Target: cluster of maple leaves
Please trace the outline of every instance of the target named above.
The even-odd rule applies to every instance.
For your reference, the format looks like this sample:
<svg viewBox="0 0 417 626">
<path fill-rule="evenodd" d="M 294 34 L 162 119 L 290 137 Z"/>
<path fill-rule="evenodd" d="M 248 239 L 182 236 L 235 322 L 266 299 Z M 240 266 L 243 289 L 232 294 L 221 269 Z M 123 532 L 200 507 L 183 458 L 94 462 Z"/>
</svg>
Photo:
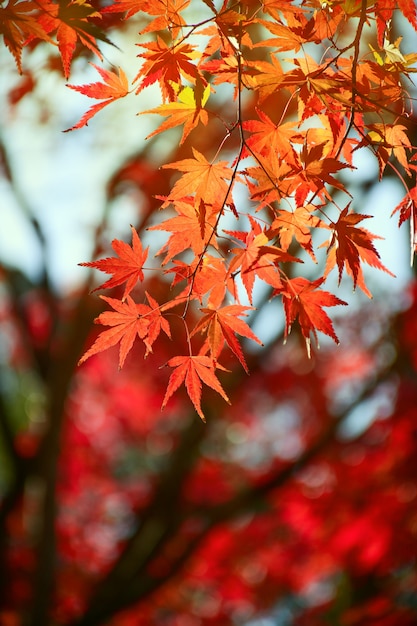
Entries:
<svg viewBox="0 0 417 626">
<path fill-rule="evenodd" d="M 411 181 L 417 168 L 416 150 L 410 142 L 406 122 L 411 110 L 407 84 L 417 59 L 417 54 L 402 54 L 400 38 L 393 38 L 393 18 L 400 12 L 417 30 L 417 15 L 414 1 L 276 0 L 231 2 L 160 0 L 117 0 L 103 7 L 80 0 L 54 3 L 43 0 L 10 1 L 0 8 L 0 21 L 5 43 L 22 69 L 22 51 L 43 42 L 58 45 L 65 77 L 69 78 L 72 59 L 81 46 L 102 59 L 98 41 L 109 42 L 104 19 L 147 21 L 139 34 L 139 69 L 131 84 L 122 68 L 106 68 L 93 64 L 102 81 L 69 87 L 97 101 L 69 131 L 84 127 L 104 106 L 158 83 L 162 105 L 142 112 L 166 118 L 148 137 L 182 126 L 181 144 L 189 146 L 188 157 L 162 165 L 175 173 L 174 184 L 166 195 L 158 196 L 163 218 L 149 229 L 169 233 L 166 242 L 158 252 L 161 268 L 172 287 L 170 300 L 161 303 L 141 285 L 145 278 L 148 250 L 133 227 L 131 245 L 115 239 L 112 244 L 115 256 L 83 264 L 111 275 L 99 288 L 110 289 L 125 285 L 120 297 L 101 297 L 112 308 L 98 316 L 97 323 L 107 326 L 79 362 L 120 342 L 119 364 L 121 368 L 136 339 L 143 341 L 147 356 L 163 331 L 169 338 L 174 317 L 182 321 L 185 351 L 167 360 L 173 370 L 162 406 L 183 383 L 198 414 L 204 419 L 201 403 L 202 385 L 209 386 L 228 401 L 216 372 L 225 369 L 220 360 L 226 345 L 248 370 L 238 336 L 261 343 L 245 321 L 254 308 L 254 281 L 262 281 L 269 289 L 269 298 L 281 298 L 285 315 L 285 337 L 297 322 L 310 354 L 310 343 L 319 331 L 338 341 L 332 322 L 324 308 L 347 304 L 322 287 L 329 273 L 336 269 L 340 281 L 345 271 L 362 291 L 370 297 L 361 266 L 365 264 L 386 271 L 373 241 L 378 238 L 361 224 L 372 216 L 354 212 L 342 171 L 354 169 L 354 152 L 365 147 L 377 157 L 381 179 L 387 166 L 393 169 L 405 186 L 405 197 L 398 207 L 401 223 L 410 219 L 412 255 L 416 244 L 416 188 Z M 192 143 L 196 132 L 209 133 L 220 126 L 223 134 L 215 154 L 203 154 Z M 326 250 L 326 263 L 315 280 L 302 276 L 302 251 L 314 262 L 318 245 Z M 226 84 L 233 87 L 226 114 L 221 116 L 211 103 Z M 200 309 L 200 318 L 195 323 L 195 310 Z"/>
</svg>

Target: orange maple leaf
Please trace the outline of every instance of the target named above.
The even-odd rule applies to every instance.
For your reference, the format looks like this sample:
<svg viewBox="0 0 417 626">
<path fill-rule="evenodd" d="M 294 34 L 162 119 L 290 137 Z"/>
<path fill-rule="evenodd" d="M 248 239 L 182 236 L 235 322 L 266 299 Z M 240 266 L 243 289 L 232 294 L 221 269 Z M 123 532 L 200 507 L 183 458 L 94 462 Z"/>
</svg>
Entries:
<svg viewBox="0 0 417 626">
<path fill-rule="evenodd" d="M 205 84 L 205 80 L 199 72 L 196 66 L 192 61 L 200 55 L 191 44 L 176 44 L 169 46 L 157 35 L 157 40 L 153 42 L 138 44 L 149 51 L 138 55 L 146 60 L 134 80 L 134 82 L 141 80 L 136 93 L 158 81 L 160 86 L 164 101 L 174 101 L 176 98 L 176 93 L 173 85 L 180 85 L 182 76 L 194 83 L 198 77 Z"/>
<path fill-rule="evenodd" d="M 208 120 L 208 114 L 204 107 L 207 101 L 210 91 L 210 85 L 207 85 L 204 90 L 194 90 L 189 86 L 182 88 L 178 95 L 178 102 L 171 102 L 152 109 L 141 112 L 140 114 L 157 114 L 169 117 L 160 126 L 146 137 L 146 140 L 162 132 L 180 125 L 184 125 L 183 133 L 179 145 L 183 143 L 190 133 L 200 122 L 207 126 Z"/>
<path fill-rule="evenodd" d="M 90 50 L 101 60 L 103 58 L 95 40 L 99 39 L 113 46 L 112 43 L 94 21 L 101 17 L 100 12 L 85 0 L 63 0 L 56 3 L 49 0 L 37 0 L 37 5 L 43 11 L 37 20 L 47 33 L 55 31 L 64 71 L 65 78 L 69 78 L 71 62 L 78 42 Z"/>
<path fill-rule="evenodd" d="M 278 23 L 282 22 L 282 15 L 287 20 L 292 18 L 299 19 L 303 12 L 302 8 L 294 4 L 292 0 L 263 0 L 262 7 L 263 11 L 271 16 Z"/>
<path fill-rule="evenodd" d="M 21 59 L 22 49 L 27 42 L 33 39 L 40 39 L 53 43 L 40 23 L 36 14 L 39 9 L 37 3 L 30 0 L 9 0 L 8 4 L 0 7 L 0 32 L 3 36 L 5 45 L 9 49 L 15 60 L 19 73 L 22 73 Z"/>
<path fill-rule="evenodd" d="M 149 321 L 149 324 L 147 328 L 147 334 L 144 341 L 146 347 L 145 358 L 152 350 L 152 345 L 159 336 L 162 330 L 170 339 L 171 337 L 170 327 L 168 321 L 162 314 L 162 309 L 170 308 L 171 302 L 166 306 L 161 307 L 155 299 L 146 291 L 145 293 L 151 308 L 151 310 L 146 314 Z"/>
<path fill-rule="evenodd" d="M 196 204 L 203 200 L 205 204 L 217 205 L 225 203 L 228 195 L 229 187 L 226 181 L 230 181 L 232 176 L 232 169 L 227 166 L 227 161 L 221 161 L 215 164 L 211 163 L 198 151 L 192 147 L 194 158 L 186 159 L 164 165 L 163 168 L 167 168 L 185 172 L 177 181 L 174 186 L 169 195 L 169 200 L 181 199 L 194 193 Z"/>
<path fill-rule="evenodd" d="M 219 307 L 223 301 L 227 291 L 235 298 L 237 297 L 235 281 L 230 278 L 226 264 L 225 259 L 212 256 L 206 253 L 201 262 L 199 262 L 197 271 L 193 274 L 193 294 L 197 296 L 201 303 L 204 295 L 208 293 L 207 302 L 208 306 Z"/>
<path fill-rule="evenodd" d="M 249 372 L 241 347 L 236 337 L 237 334 L 250 339 L 261 345 L 264 345 L 240 316 L 247 316 L 246 311 L 253 307 L 238 305 L 230 305 L 217 309 L 211 308 L 202 308 L 201 311 L 205 314 L 197 324 L 193 330 L 191 336 L 195 334 L 199 331 L 203 331 L 207 332 L 208 345 L 210 350 L 211 357 L 215 360 L 219 357 L 225 342 L 239 360 L 246 373 L 250 373 Z"/>
<path fill-rule="evenodd" d="M 175 368 L 170 377 L 165 396 L 162 405 L 162 409 L 165 407 L 169 399 L 180 386 L 184 382 L 187 392 L 200 418 L 205 422 L 205 417 L 201 407 L 202 382 L 220 394 L 225 401 L 230 403 L 229 399 L 215 375 L 215 362 L 207 356 L 177 356 L 170 359 L 166 365 Z"/>
<path fill-rule="evenodd" d="M 329 228 L 316 216 L 312 215 L 311 211 L 315 210 L 318 208 L 308 204 L 306 207 L 296 207 L 293 211 L 279 210 L 276 217 L 271 225 L 271 233 L 278 233 L 281 248 L 286 252 L 289 248 L 294 237 L 299 245 L 306 250 L 314 261 L 316 260 L 312 244 L 312 237 L 311 228 L 322 227 Z"/>
<path fill-rule="evenodd" d="M 247 179 L 246 183 L 252 200 L 260 203 L 256 210 L 258 211 L 265 206 L 281 199 L 291 194 L 294 189 L 294 167 L 291 163 L 291 157 L 288 161 L 280 158 L 277 152 L 272 151 L 266 156 L 257 155 L 258 166 L 250 167 L 244 171 L 245 176 L 249 177 L 255 180 L 255 184 Z"/>
<path fill-rule="evenodd" d="M 151 2 L 147 2 L 146 8 L 144 9 L 148 14 L 157 16 L 144 28 L 140 31 L 140 35 L 147 32 L 163 31 L 170 30 L 173 40 L 180 34 L 182 27 L 186 25 L 186 22 L 181 14 L 187 7 L 190 3 L 190 0 L 154 0 Z"/>
<path fill-rule="evenodd" d="M 64 132 L 66 132 L 78 129 L 88 124 L 89 120 L 99 111 L 112 102 L 120 98 L 124 97 L 129 93 L 127 77 L 121 68 L 118 69 L 118 74 L 112 71 L 101 68 L 92 63 L 90 64 L 97 70 L 104 80 L 104 83 L 99 82 L 83 85 L 68 85 L 66 86 L 91 98 L 104 100 L 103 102 L 93 105 L 82 117 L 78 123 Z"/>
<path fill-rule="evenodd" d="M 259 104 L 273 94 L 276 94 L 281 87 L 285 77 L 281 64 L 278 58 L 274 54 L 271 58 L 272 63 L 261 61 L 256 62 L 256 73 L 252 80 L 253 84 L 252 87 L 257 89 L 259 96 Z"/>
<path fill-rule="evenodd" d="M 297 136 L 297 132 L 294 130 L 295 122 L 291 122 L 275 124 L 263 111 L 256 109 L 260 120 L 250 120 L 243 122 L 243 129 L 252 133 L 250 137 L 246 139 L 246 145 L 255 152 L 268 155 L 271 152 L 275 152 L 287 163 L 295 164 L 295 153 L 291 143 Z"/>
<path fill-rule="evenodd" d="M 391 155 L 394 155 L 407 173 L 409 175 L 411 174 L 408 157 L 407 158 L 406 148 L 411 150 L 412 146 L 410 140 L 405 132 L 407 129 L 404 125 L 396 124 L 391 125 L 387 124 L 373 124 L 368 126 L 369 130 L 368 135 L 358 144 L 358 148 L 364 145 L 372 145 L 379 162 L 380 170 L 380 178 L 382 178 L 383 173 Z"/>
<path fill-rule="evenodd" d="M 302 57 L 294 58 L 293 62 L 296 67 L 293 71 L 286 73 L 281 85 L 297 91 L 299 119 L 302 121 L 313 115 L 332 109 L 334 102 L 334 98 L 338 99 L 346 87 L 346 77 L 338 75 L 334 69 L 327 63 L 318 64 L 313 58 L 306 54 Z"/>
<path fill-rule="evenodd" d="M 93 344 L 82 357 L 79 362 L 79 365 L 90 357 L 115 345 L 120 341 L 119 358 L 119 368 L 122 368 L 127 355 L 132 347 L 136 337 L 145 340 L 149 331 L 150 319 L 149 315 L 154 310 L 147 305 L 141 304 L 136 304 L 129 295 L 124 303 L 117 299 L 101 296 L 100 297 L 112 307 L 115 311 L 106 311 L 102 313 L 94 320 L 96 324 L 100 324 L 112 327 L 107 330 L 101 332 Z M 151 346 L 147 346 L 149 350 Z"/>
<path fill-rule="evenodd" d="M 317 145 L 305 143 L 300 153 L 301 166 L 298 175 L 295 179 L 295 198 L 297 206 L 303 205 L 307 196 L 310 192 L 320 197 L 325 196 L 330 199 L 330 195 L 327 191 L 325 184 L 328 184 L 337 189 L 347 193 L 344 185 L 332 175 L 342 169 L 349 168 L 353 169 L 353 167 L 341 162 L 336 158 L 325 155 L 326 142 Z"/>
<path fill-rule="evenodd" d="M 310 358 L 310 343 L 311 345 L 310 333 L 312 333 L 318 345 L 317 330 L 329 336 L 337 343 L 339 343 L 338 337 L 335 333 L 331 319 L 323 309 L 325 307 L 340 305 L 346 305 L 348 304 L 329 292 L 318 289 L 325 280 L 322 278 L 312 281 L 302 277 L 298 277 L 293 279 L 288 279 L 282 292 L 285 315 L 286 319 L 285 334 L 285 339 L 289 335 L 292 325 L 297 318 L 298 320 L 302 334 L 305 339 L 308 355 Z"/>
<path fill-rule="evenodd" d="M 329 242 L 326 242 L 321 246 L 328 245 L 328 254 L 324 276 L 327 276 L 337 263 L 339 274 L 339 283 L 340 283 L 344 267 L 353 278 L 354 288 L 358 285 L 368 297 L 372 297 L 364 282 L 361 266 L 361 260 L 374 267 L 384 271 L 390 275 L 395 276 L 381 263 L 379 254 L 372 242 L 373 239 L 381 239 L 381 237 L 374 235 L 365 229 L 355 226 L 365 219 L 371 218 L 372 216 L 359 214 L 352 212 L 348 214 L 349 205 L 341 213 L 337 222 L 332 225 L 333 230 L 333 234 Z"/>
<path fill-rule="evenodd" d="M 297 53 L 307 41 L 311 42 L 316 41 L 314 30 L 314 20 L 308 21 L 301 13 L 297 18 L 293 15 L 290 25 L 286 25 L 264 20 L 259 20 L 260 24 L 266 27 L 275 37 L 264 40 L 256 45 L 256 47 L 266 46 L 273 47 L 280 51 L 286 51 L 293 50 Z"/>
<path fill-rule="evenodd" d="M 112 247 L 119 258 L 115 257 L 111 257 L 92 262 L 80 263 L 81 266 L 89 267 L 97 269 L 108 274 L 113 274 L 112 278 L 95 288 L 92 292 L 102 289 L 109 289 L 127 282 L 122 298 L 123 302 L 133 289 L 138 281 L 144 281 L 143 266 L 147 258 L 149 248 L 143 249 L 140 239 L 135 229 L 131 225 L 132 237 L 132 247 L 124 242 L 116 239 L 112 240 Z"/>
<path fill-rule="evenodd" d="M 204 206 L 204 210 L 202 213 L 202 204 L 197 211 L 193 198 L 185 198 L 181 201 L 177 201 L 174 206 L 178 215 L 174 217 L 164 221 L 160 224 L 150 227 L 149 230 L 158 230 L 167 231 L 172 233 L 168 240 L 164 245 L 157 253 L 157 255 L 165 253 L 166 255 L 162 264 L 165 265 L 175 256 L 188 249 L 192 250 L 196 256 L 200 255 L 204 250 L 210 240 L 212 246 L 217 247 L 217 240 L 213 235 L 213 231 L 218 213 L 217 209 L 211 206 Z"/>
<path fill-rule="evenodd" d="M 125 13 L 124 17 L 125 21 L 140 11 L 156 17 L 143 29 L 139 32 L 141 34 L 148 32 L 170 30 L 174 39 L 178 36 L 181 27 L 187 24 L 180 13 L 189 5 L 190 0 L 154 0 L 150 2 L 147 0 L 117 0 L 112 4 L 105 7 L 101 13 Z"/>
<path fill-rule="evenodd" d="M 232 276 L 240 267 L 241 278 L 246 290 L 250 302 L 252 303 L 252 295 L 255 278 L 259 278 L 276 289 L 280 289 L 282 285 L 279 270 L 277 267 L 277 262 L 302 262 L 301 260 L 294 257 L 283 250 L 276 246 L 269 245 L 269 240 L 265 232 L 256 220 L 249 216 L 251 226 L 251 230 L 247 231 L 223 231 L 227 234 L 242 242 L 243 246 L 231 249 L 231 252 L 236 256 L 230 261 L 229 272 Z"/>
<path fill-rule="evenodd" d="M 177 259 L 173 261 L 173 267 L 166 271 L 167 274 L 175 274 L 172 283 L 172 287 L 185 280 L 192 289 L 192 294 L 202 303 L 203 297 L 207 294 L 207 305 L 214 308 L 218 308 L 222 303 L 228 290 L 234 299 L 237 299 L 237 292 L 235 282 L 230 276 L 224 259 L 205 253 L 202 259 L 198 256 L 189 264 Z"/>
<path fill-rule="evenodd" d="M 115 0 L 112 4 L 103 8 L 101 13 L 125 13 L 124 17 L 125 21 L 140 11 L 147 12 L 147 9 L 150 9 L 150 3 L 146 0 Z"/>
</svg>

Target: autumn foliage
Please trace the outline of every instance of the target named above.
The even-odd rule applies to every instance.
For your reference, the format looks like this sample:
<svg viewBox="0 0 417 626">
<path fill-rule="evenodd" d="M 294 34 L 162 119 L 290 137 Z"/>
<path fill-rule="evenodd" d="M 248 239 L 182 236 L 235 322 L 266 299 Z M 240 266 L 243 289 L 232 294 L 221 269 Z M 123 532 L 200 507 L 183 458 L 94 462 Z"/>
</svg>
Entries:
<svg viewBox="0 0 417 626">
<path fill-rule="evenodd" d="M 214 4 L 211 0 L 203 2 L 146 2 L 118 0 L 101 8 L 86 2 L 11 2 L 1 9 L 5 42 L 21 71 L 22 48 L 57 42 L 65 78 L 69 78 L 73 56 L 84 47 L 102 60 L 100 41 L 110 42 L 111 28 L 121 27 L 124 21 L 137 19 L 141 27 L 138 37 L 138 70 L 130 85 L 124 69 L 93 65 L 102 80 L 91 84 L 67 86 L 99 102 L 93 105 L 70 130 L 82 129 L 105 106 L 157 84 L 160 89 L 161 105 L 139 113 L 165 117 L 148 138 L 180 126 L 184 157 L 161 165 L 174 173 L 173 183 L 164 196 L 153 190 L 163 212 L 154 229 L 167 232 L 167 241 L 157 253 L 159 267 L 147 264 L 142 242 L 133 231 L 132 247 L 116 239 L 112 245 L 116 256 L 85 263 L 112 276 L 100 286 L 105 289 L 125 284 L 120 300 L 106 300 L 113 310 L 100 315 L 96 322 L 108 326 L 81 360 L 120 342 L 120 367 L 137 338 L 145 343 L 145 355 L 149 354 L 161 331 L 169 335 L 173 316 L 183 321 L 184 351 L 167 362 L 174 367 L 168 386 L 167 399 L 183 382 L 201 418 L 201 384 L 210 386 L 227 398 L 217 377 L 227 345 L 245 368 L 244 356 L 235 336 L 242 335 L 257 341 L 242 318 L 249 317 L 241 297 L 256 308 L 253 298 L 254 282 L 265 282 L 271 298 L 281 299 L 286 319 L 286 336 L 298 322 L 310 355 L 310 341 L 320 332 L 339 342 L 326 308 L 346 304 L 325 288 L 325 278 L 335 269 L 340 283 L 345 272 L 366 295 L 371 296 L 363 275 L 363 263 L 387 272 L 373 241 L 379 237 L 366 229 L 362 222 L 371 216 L 358 214 L 342 172 L 355 170 L 355 152 L 363 148 L 375 154 L 381 179 L 390 167 L 404 183 L 404 201 L 399 205 L 400 223 L 409 218 L 413 233 L 411 247 L 414 252 L 414 190 L 415 152 L 405 124 L 413 109 L 408 84 L 415 69 L 416 54 L 403 54 L 401 37 L 395 37 L 391 20 L 400 12 L 416 28 L 416 9 L 412 1 L 252 2 Z M 159 302 L 141 286 L 148 272 L 162 271 L 173 287 L 168 301 Z M 316 246 L 325 246 L 326 259 L 312 281 L 308 264 L 316 259 Z M 233 88 L 226 105 L 220 106 L 217 95 L 226 85 Z M 217 138 L 200 149 L 200 133 Z M 108 32 L 99 24 L 110 16 Z M 196 321 L 194 309 L 200 309 L 201 319 Z M 292 264 L 303 262 L 306 269 Z"/>
<path fill-rule="evenodd" d="M 103 239 L 106 223 L 97 225 L 94 256 L 79 262 L 86 272 L 85 289 L 60 300 L 45 277 L 37 286 L 24 288 L 7 266 L 1 276 L 6 303 L 0 311 L 4 337 L 13 328 L 3 360 L 19 373 L 30 370 L 46 398 L 46 426 L 15 427 L 8 400 L 0 394 L 0 425 L 8 466 L 0 507 L 0 622 L 6 626 L 133 626 L 245 626 L 260 615 L 284 625 L 411 626 L 416 623 L 416 532 L 416 295 L 414 286 L 396 310 L 361 301 L 373 333 L 362 326 L 362 313 L 346 313 L 345 286 L 373 298 L 366 273 L 370 268 L 394 277 L 379 255 L 378 215 L 358 201 L 354 179 L 361 153 L 376 162 L 380 181 L 393 177 L 402 188 L 402 200 L 390 209 L 400 225 L 409 224 L 411 263 L 417 244 L 417 153 L 413 99 L 417 57 L 400 34 L 402 24 L 417 32 L 417 10 L 413 0 L 224 0 L 90 0 L 10 0 L 0 3 L 0 32 L 22 78 L 8 98 L 13 108 L 36 89 L 36 72 L 26 70 L 27 56 L 38 53 L 43 72 L 59 70 L 73 98 L 86 98 L 85 113 L 62 129 L 68 137 L 90 133 L 104 108 L 116 111 L 121 99 L 150 100 L 127 122 L 159 156 L 156 164 L 144 149 L 116 167 L 105 192 L 109 204 L 132 188 L 140 197 L 128 238 Z M 119 68 L 110 64 L 115 33 L 136 32 L 137 57 Z M 74 85 L 71 73 L 76 60 L 97 80 Z M 370 412 L 369 422 L 358 432 L 349 431 L 355 411 Z M 1 164 L 5 180 L 14 188 L 13 171 L 2 143 Z M 254 327 L 268 304 L 266 339 Z"/>
</svg>

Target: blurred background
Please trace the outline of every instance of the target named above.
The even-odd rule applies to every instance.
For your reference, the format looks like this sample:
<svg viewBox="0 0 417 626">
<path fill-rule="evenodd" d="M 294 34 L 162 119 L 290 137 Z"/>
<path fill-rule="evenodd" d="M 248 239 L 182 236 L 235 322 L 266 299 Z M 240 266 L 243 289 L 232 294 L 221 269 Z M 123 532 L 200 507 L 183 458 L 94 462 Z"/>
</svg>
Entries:
<svg viewBox="0 0 417 626">
<path fill-rule="evenodd" d="M 156 251 L 162 245 L 156 233 L 147 234 L 159 204 L 153 195 L 168 193 L 171 175 L 159 165 L 182 158 L 191 145 L 213 145 L 217 138 L 200 133 L 179 149 L 176 131 L 144 141 L 160 120 L 136 114 L 159 104 L 157 87 L 104 109 L 85 129 L 63 134 L 85 111 L 90 102 L 65 86 L 59 60 L 40 46 L 24 55 L 25 74 L 19 77 L 10 53 L 1 45 L 0 201 L 2 222 L 0 241 L 0 624 L 7 626 L 86 626 L 104 624 L 119 626 L 239 626 L 344 625 L 411 626 L 417 624 L 417 291 L 410 262 L 408 223 L 397 229 L 397 217 L 389 217 L 405 193 L 391 172 L 379 183 L 377 164 L 370 154 L 358 152 L 357 170 L 349 180 L 356 209 L 376 217 L 364 225 L 387 239 L 376 242 L 382 261 L 397 277 L 368 269 L 365 275 L 374 300 L 353 292 L 351 280 L 342 281 L 338 295 L 351 304 L 335 322 L 341 346 L 325 341 L 310 361 L 296 329 L 283 346 L 283 312 L 259 291 L 260 312 L 253 319 L 254 330 L 266 344 L 260 351 L 247 346 L 250 377 L 229 361 L 233 373 L 222 381 L 232 402 L 231 407 L 207 391 L 204 408 L 208 425 L 202 424 L 180 391 L 162 413 L 160 409 L 169 374 L 159 366 L 172 356 L 173 346 L 166 337 L 144 363 L 141 347 L 134 349 L 122 371 L 117 371 L 117 349 L 95 356 L 78 368 L 77 361 L 98 333 L 93 323 L 103 304 L 88 292 L 96 286 L 97 275 L 77 264 L 110 254 L 113 237 L 130 241 L 130 223 Z M 105 59 L 124 68 L 131 80 L 137 72 L 137 22 L 114 30 L 111 37 L 118 49 L 102 44 Z M 70 83 L 83 84 L 98 79 L 82 54 L 74 61 Z M 169 298 L 169 285 L 155 273 L 148 281 L 161 300 Z M 230 105 L 230 92 L 220 87 L 214 105 L 224 115 Z M 402 23 L 405 51 L 415 50 L 417 35 Z M 330 276 L 325 287 L 335 293 L 337 277 Z"/>
</svg>

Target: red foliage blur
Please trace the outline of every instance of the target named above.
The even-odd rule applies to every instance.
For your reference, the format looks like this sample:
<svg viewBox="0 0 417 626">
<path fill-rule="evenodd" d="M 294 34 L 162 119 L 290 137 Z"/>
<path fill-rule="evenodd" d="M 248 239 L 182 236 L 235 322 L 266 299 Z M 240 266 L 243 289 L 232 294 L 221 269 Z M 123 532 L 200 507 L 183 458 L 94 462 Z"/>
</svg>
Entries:
<svg viewBox="0 0 417 626">
<path fill-rule="evenodd" d="M 73 373 L 71 392 L 66 403 L 56 486 L 56 538 L 55 589 L 49 608 L 53 625 L 111 623 L 118 626 L 172 625 L 207 626 L 257 623 L 255 616 L 282 615 L 288 624 L 411 625 L 416 622 L 417 444 L 416 293 L 409 309 L 384 322 L 383 331 L 371 344 L 361 337 L 360 320 L 345 319 L 347 347 L 325 348 L 313 366 L 307 364 L 296 341 L 271 349 L 267 360 L 252 354 L 249 384 L 237 370 L 228 392 L 234 403 L 225 409 L 213 396 L 206 427 L 191 415 L 181 394 L 163 414 L 160 410 L 167 372 L 143 365 L 134 350 L 123 371 L 116 375 L 113 352 L 96 355 Z M 42 515 L 42 493 L 36 482 L 29 483 L 5 517 L 7 534 L 3 541 L 2 624 L 21 625 L 33 602 L 33 578 L 38 566 L 34 541 Z M 34 451 L 43 429 L 19 431 L 15 451 L 26 459 L 29 438 Z M 42 343 L 45 325 L 31 324 L 35 345 Z M 38 319 L 38 300 L 30 299 L 35 307 L 31 319 Z M 365 427 L 355 425 L 363 413 L 367 421 Z"/>
</svg>

